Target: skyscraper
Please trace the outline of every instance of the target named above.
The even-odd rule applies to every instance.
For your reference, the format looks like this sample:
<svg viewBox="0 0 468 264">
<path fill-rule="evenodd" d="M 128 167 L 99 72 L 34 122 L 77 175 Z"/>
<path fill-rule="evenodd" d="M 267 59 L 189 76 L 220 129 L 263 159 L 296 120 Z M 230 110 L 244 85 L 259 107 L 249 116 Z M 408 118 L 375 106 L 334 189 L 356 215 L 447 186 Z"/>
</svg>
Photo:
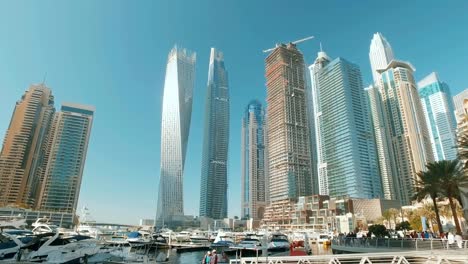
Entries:
<svg viewBox="0 0 468 264">
<path fill-rule="evenodd" d="M 209 217 L 215 219 L 222 219 L 227 217 L 228 208 L 227 199 L 227 188 L 228 190 L 227 175 L 228 145 L 229 141 L 229 97 L 228 74 L 225 68 L 223 54 L 214 48 L 211 48 L 206 99 L 205 106 L 205 116 L 201 181 L 200 206 L 200 216 Z"/>
<path fill-rule="evenodd" d="M 313 88 L 313 94 L 314 100 L 317 104 L 315 108 L 317 144 L 319 152 L 319 164 L 320 194 L 329 195 L 334 197 L 347 195 L 352 197 L 369 198 L 382 197 L 382 193 L 374 142 L 368 110 L 363 89 L 361 73 L 358 66 L 341 58 L 331 60 L 324 51 L 320 51 L 314 64 L 310 66 Z"/>
<path fill-rule="evenodd" d="M 38 205 L 41 210 L 56 211 L 72 213 L 76 211 L 88 146 L 95 108 L 94 107 L 70 103 L 63 103 L 61 109 L 61 111 L 55 114 L 52 131 L 51 132 L 50 148 L 48 151 L 48 161 L 40 197 Z"/>
<path fill-rule="evenodd" d="M 192 94 L 195 76 L 195 70 L 196 54 L 180 48 L 174 47 L 169 53 L 167 62 L 162 105 L 161 146 L 161 158 L 160 165 L 161 167 L 159 185 L 157 212 L 156 220 L 168 223 L 172 222 L 172 216 L 180 216 L 184 214 L 183 203 L 183 179 L 185 159 L 191 119 L 192 103 Z"/>
<path fill-rule="evenodd" d="M 45 156 L 49 139 L 48 136 L 55 110 L 54 105 L 54 98 L 49 88 L 42 84 L 31 86 L 16 104 L 9 127 L 6 133 L 2 150 L 0 154 L 0 205 L 6 205 L 11 204 L 25 206 L 34 207 L 37 201 L 39 194 L 39 187 L 44 176 L 46 161 Z"/>
<path fill-rule="evenodd" d="M 266 148 L 265 114 L 262 105 L 259 101 L 255 100 L 249 103 L 245 111 L 242 121 L 242 135 L 241 139 L 242 157 L 241 161 L 242 175 L 242 218 L 252 218 L 255 220 L 259 220 L 263 219 L 263 213 L 268 202 L 267 197 L 267 177 Z"/>
<path fill-rule="evenodd" d="M 446 160 L 452 160 L 457 158 L 456 141 L 457 143 L 456 130 L 456 123 L 454 111 L 454 106 L 448 85 L 444 82 L 440 81 L 437 74 L 434 72 L 427 76 L 418 83 L 418 89 L 425 117 L 432 146 L 435 161 Z"/>
<path fill-rule="evenodd" d="M 370 114 L 371 124 L 374 134 L 374 140 L 376 147 L 378 163 L 379 163 L 379 172 L 381 180 L 383 195 L 384 199 L 392 200 L 396 200 L 396 187 L 394 183 L 398 181 L 397 176 L 397 167 L 394 154 L 393 155 L 392 143 L 387 126 L 385 116 L 383 103 L 378 86 L 371 85 L 365 89 L 366 96 Z"/>
<path fill-rule="evenodd" d="M 384 111 L 385 124 L 387 131 L 387 135 L 391 140 L 397 175 L 394 179 L 396 179 L 395 185 L 396 197 L 404 204 L 410 204 L 415 188 L 416 173 L 425 170 L 425 165 L 434 160 L 428 131 L 421 103 L 413 76 L 414 68 L 411 64 L 401 61 L 393 60 L 385 68 L 377 70 L 380 75 L 379 86 L 379 93 L 381 98 Z"/>
<path fill-rule="evenodd" d="M 458 94 L 453 97 L 454 106 L 455 108 L 455 113 L 457 121 L 458 122 L 460 122 L 465 113 L 465 107 L 464 109 L 465 102 L 468 98 L 468 88 Z"/>
<path fill-rule="evenodd" d="M 371 41 L 369 55 L 371 67 L 373 78 L 374 83 L 377 83 L 379 80 L 379 74 L 377 70 L 381 69 L 386 68 L 389 63 L 394 59 L 394 55 L 391 47 L 389 43 L 381 33 L 378 32 L 373 35 L 373 39 Z"/>
<path fill-rule="evenodd" d="M 271 201 L 308 195 L 312 194 L 314 185 L 311 166 L 311 158 L 308 117 L 306 103 L 307 102 L 304 58 L 301 52 L 297 49 L 295 44 L 279 44 L 269 55 L 265 60 L 266 68 L 267 103 L 267 132 L 269 171 L 269 193 Z"/>
</svg>

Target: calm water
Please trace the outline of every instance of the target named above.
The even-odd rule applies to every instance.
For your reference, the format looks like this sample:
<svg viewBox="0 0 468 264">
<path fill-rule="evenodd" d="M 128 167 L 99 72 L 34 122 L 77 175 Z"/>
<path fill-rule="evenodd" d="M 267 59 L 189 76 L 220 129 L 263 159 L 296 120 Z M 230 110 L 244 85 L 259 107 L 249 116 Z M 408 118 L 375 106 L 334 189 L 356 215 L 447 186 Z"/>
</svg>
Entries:
<svg viewBox="0 0 468 264">
<path fill-rule="evenodd" d="M 169 259 L 169 263 L 174 264 L 200 264 L 203 257 L 206 252 L 205 251 L 193 252 L 189 252 L 178 254 L 174 252 L 176 251 L 172 251 Z M 312 254 L 315 255 L 327 255 L 332 254 L 331 247 L 325 247 L 321 245 L 317 245 L 313 244 L 312 247 Z"/>
</svg>

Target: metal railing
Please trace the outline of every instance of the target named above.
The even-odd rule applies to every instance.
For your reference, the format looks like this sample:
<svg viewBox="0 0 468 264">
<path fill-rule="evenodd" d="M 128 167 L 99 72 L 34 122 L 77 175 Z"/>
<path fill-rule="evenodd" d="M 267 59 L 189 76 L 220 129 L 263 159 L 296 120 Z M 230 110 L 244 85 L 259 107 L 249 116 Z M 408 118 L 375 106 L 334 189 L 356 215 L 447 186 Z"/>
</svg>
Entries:
<svg viewBox="0 0 468 264">
<path fill-rule="evenodd" d="M 360 238 L 340 237 L 336 237 L 332 239 L 332 248 L 337 246 L 342 247 L 349 247 L 370 248 L 393 249 L 391 250 L 399 249 L 403 251 L 420 250 L 447 250 L 468 249 L 468 240 L 456 240 L 450 241 L 447 239 L 420 239 L 402 238 L 398 239 L 392 238 Z"/>
<path fill-rule="evenodd" d="M 397 264 L 442 263 L 468 263 L 468 251 L 464 250 L 451 252 L 444 250 L 440 251 L 416 251 L 404 252 L 382 253 L 350 254 L 327 255 L 305 256 L 293 256 L 271 257 L 257 257 L 243 258 L 239 260 L 231 260 L 229 264 L 258 264 L 262 263 L 269 264 L 334 264 L 345 264 L 358 263 L 362 264 L 366 263 L 373 264 Z"/>
</svg>

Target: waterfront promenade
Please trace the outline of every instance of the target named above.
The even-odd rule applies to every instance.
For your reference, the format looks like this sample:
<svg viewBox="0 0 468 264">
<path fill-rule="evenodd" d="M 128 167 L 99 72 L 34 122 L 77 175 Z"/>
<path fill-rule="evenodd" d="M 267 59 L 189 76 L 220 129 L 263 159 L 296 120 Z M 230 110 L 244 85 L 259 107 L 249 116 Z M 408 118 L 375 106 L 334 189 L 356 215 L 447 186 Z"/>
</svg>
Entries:
<svg viewBox="0 0 468 264">
<path fill-rule="evenodd" d="M 468 263 L 468 251 L 466 250 L 449 251 L 445 250 L 429 251 L 417 251 L 395 252 L 376 253 L 354 254 L 318 255 L 314 256 L 286 257 L 259 257 L 243 258 L 239 260 L 231 260 L 230 264 L 305 264 L 349 264 L 353 263 L 366 264 L 424 264 L 437 264 Z"/>
<path fill-rule="evenodd" d="M 331 246 L 333 253 L 371 253 L 386 252 L 421 251 L 447 250 L 452 251 L 468 250 L 468 240 L 453 241 L 451 244 L 447 239 L 409 239 L 405 238 L 401 239 L 385 238 L 357 238 L 335 237 L 332 241 Z"/>
</svg>

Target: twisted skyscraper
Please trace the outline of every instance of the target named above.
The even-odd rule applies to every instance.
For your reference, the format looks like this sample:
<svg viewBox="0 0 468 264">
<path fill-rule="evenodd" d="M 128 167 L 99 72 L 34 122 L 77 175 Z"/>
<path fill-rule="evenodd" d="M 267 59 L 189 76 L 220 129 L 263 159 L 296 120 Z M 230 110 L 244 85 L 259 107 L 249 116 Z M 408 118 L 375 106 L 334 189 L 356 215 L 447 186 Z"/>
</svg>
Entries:
<svg viewBox="0 0 468 264">
<path fill-rule="evenodd" d="M 185 158 L 191 119 L 192 103 L 192 92 L 194 83 L 196 54 L 176 47 L 169 53 L 166 71 L 163 98 L 161 136 L 161 167 L 158 198 L 157 215 L 157 221 L 171 222 L 174 216 L 181 216 L 184 214 L 183 205 L 183 178 Z"/>
<path fill-rule="evenodd" d="M 227 168 L 229 133 L 229 99 L 228 74 L 225 68 L 223 54 L 214 48 L 211 49 L 208 77 L 207 92 L 205 106 L 205 116 L 202 163 L 200 203 L 200 216 L 209 217 L 215 219 L 221 219 L 227 217 L 228 206 L 227 201 Z"/>
</svg>

